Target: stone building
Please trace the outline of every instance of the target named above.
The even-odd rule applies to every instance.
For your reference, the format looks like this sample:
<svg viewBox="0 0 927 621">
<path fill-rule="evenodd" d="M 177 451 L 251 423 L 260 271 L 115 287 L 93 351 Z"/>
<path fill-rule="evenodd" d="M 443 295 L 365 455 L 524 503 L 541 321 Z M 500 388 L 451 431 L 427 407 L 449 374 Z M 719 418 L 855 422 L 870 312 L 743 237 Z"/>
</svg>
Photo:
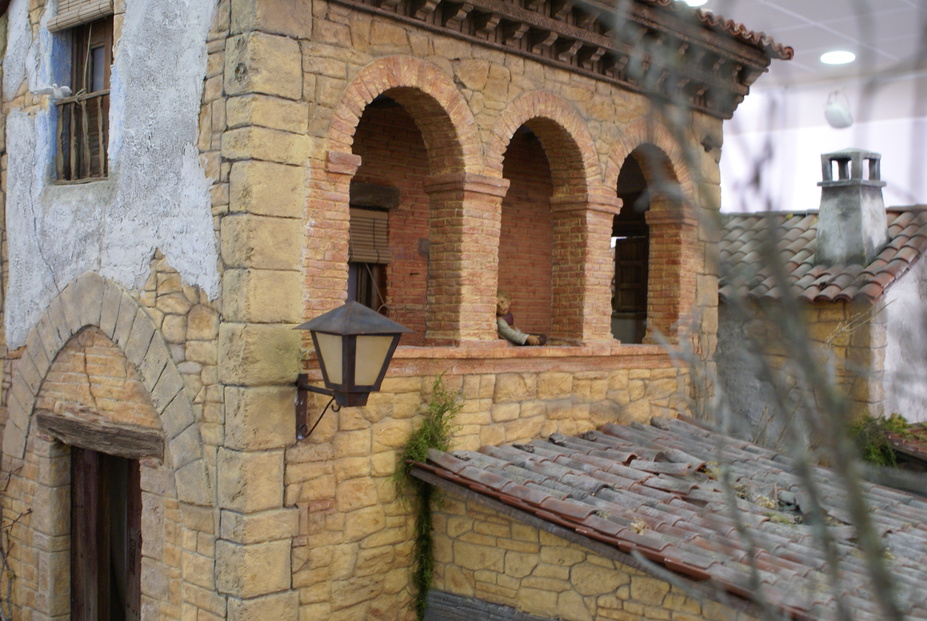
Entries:
<svg viewBox="0 0 927 621">
<path fill-rule="evenodd" d="M 623 2 L 487 2 L 314 0 L 158 0 L 10 0 L 3 16 L 2 139 L 3 269 L 3 518 L 10 522 L 13 617 L 25 619 L 67 619 L 73 608 L 168 619 L 329 619 L 408 618 L 411 518 L 389 479 L 434 377 L 441 373 L 466 399 L 455 444 L 465 449 L 674 414 L 693 395 L 687 372 L 676 370 L 657 336 L 709 358 L 715 349 L 717 322 L 716 234 L 704 222 L 717 211 L 721 126 L 770 62 L 792 51 L 725 20 L 662 0 Z M 382 389 L 362 408 L 347 408 L 325 419 L 308 441 L 295 443 L 294 382 L 301 370 L 321 379 L 310 343 L 294 326 L 342 303 L 348 296 L 363 300 L 413 330 L 397 352 Z M 611 326 L 612 239 L 624 195 L 646 195 L 646 278 L 634 295 L 648 329 L 631 343 L 614 339 Z M 495 334 L 496 288 L 508 290 L 522 328 L 551 335 L 546 347 L 512 348 Z"/>
<path fill-rule="evenodd" d="M 730 402 L 733 420 L 743 434 L 763 433 L 770 441 L 782 434 L 781 421 L 764 415 L 793 374 L 787 364 L 791 354 L 782 337 L 783 317 L 799 316 L 823 368 L 830 364 L 834 370 L 834 385 L 847 399 L 849 415 L 887 416 L 897 412 L 913 422 L 927 420 L 925 332 L 927 276 L 922 258 L 927 248 L 927 214 L 923 205 L 884 208 L 880 154 L 849 149 L 822 155 L 821 209 L 811 212 L 773 212 L 725 215 L 720 251 L 725 274 L 721 279 L 717 360 L 720 383 Z"/>
</svg>

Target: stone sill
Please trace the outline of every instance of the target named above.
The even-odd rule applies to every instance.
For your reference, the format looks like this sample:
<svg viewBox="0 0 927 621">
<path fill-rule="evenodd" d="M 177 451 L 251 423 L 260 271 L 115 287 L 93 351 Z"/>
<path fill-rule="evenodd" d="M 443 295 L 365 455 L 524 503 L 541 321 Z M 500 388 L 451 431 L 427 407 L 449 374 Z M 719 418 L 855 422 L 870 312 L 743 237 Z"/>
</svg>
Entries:
<svg viewBox="0 0 927 621">
<path fill-rule="evenodd" d="M 618 341 L 596 343 L 579 346 L 516 346 L 503 341 L 484 341 L 463 344 L 454 347 L 444 346 L 427 347 L 421 346 L 399 346 L 394 355 L 394 360 L 407 359 L 446 359 L 450 360 L 491 359 L 540 359 L 557 358 L 561 359 L 574 358 L 625 356 L 642 356 L 665 355 L 665 350 L 661 345 L 641 344 L 622 344 Z"/>
<path fill-rule="evenodd" d="M 646 344 L 622 345 L 619 341 L 601 342 L 578 346 L 515 346 L 503 341 L 482 341 L 463 344 L 455 347 L 441 346 L 432 347 L 414 346 L 401 346 L 397 348 L 386 377 L 403 377 L 432 376 L 445 372 L 451 375 L 556 372 L 578 373 L 585 372 L 603 372 L 619 369 L 639 369 L 672 368 L 673 362 L 663 346 Z M 310 353 L 308 374 L 311 380 L 321 379 L 314 352 Z"/>
</svg>

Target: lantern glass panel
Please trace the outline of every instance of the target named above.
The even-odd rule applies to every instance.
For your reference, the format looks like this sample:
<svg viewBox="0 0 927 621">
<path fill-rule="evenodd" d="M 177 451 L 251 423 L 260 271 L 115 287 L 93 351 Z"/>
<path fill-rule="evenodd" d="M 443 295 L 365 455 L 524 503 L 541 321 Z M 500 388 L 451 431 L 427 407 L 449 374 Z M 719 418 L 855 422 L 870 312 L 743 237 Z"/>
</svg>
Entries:
<svg viewBox="0 0 927 621">
<path fill-rule="evenodd" d="M 343 384 L 343 374 L 342 337 L 338 335 L 316 332 L 315 336 L 317 343 L 320 357 L 322 361 L 328 380 L 331 384 L 338 385 Z"/>
<path fill-rule="evenodd" d="M 375 385 L 379 376 L 394 339 L 395 335 L 382 336 L 378 335 L 358 335 L 356 339 L 356 348 L 355 385 L 360 386 L 371 386 Z"/>
</svg>

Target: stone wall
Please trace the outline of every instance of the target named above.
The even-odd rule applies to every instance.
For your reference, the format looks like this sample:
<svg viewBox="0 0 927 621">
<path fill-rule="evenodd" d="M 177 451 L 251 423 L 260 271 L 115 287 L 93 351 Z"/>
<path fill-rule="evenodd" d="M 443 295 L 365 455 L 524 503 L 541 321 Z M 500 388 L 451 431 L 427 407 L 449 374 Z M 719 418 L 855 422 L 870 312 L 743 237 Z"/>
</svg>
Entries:
<svg viewBox="0 0 927 621">
<path fill-rule="evenodd" d="M 525 442 L 555 432 L 577 434 L 609 422 L 645 421 L 655 415 L 672 415 L 685 407 L 686 378 L 652 347 L 637 346 L 636 355 L 603 355 L 590 359 L 587 354 L 577 359 L 518 348 L 523 357 L 467 358 L 429 360 L 415 357 L 415 350 L 400 350 L 380 393 L 372 394 L 366 408 L 346 408 L 325 418 L 308 442 L 286 450 L 286 505 L 300 507 L 300 534 L 293 547 L 294 588 L 300 589 L 301 611 L 309 618 L 341 619 L 374 618 L 413 618 L 408 582 L 411 560 L 412 519 L 407 506 L 397 497 L 392 477 L 401 450 L 413 430 L 436 375 L 444 371 L 447 387 L 460 390 L 464 403 L 452 441 L 454 448 L 475 450 L 486 444 Z M 320 401 L 309 411 L 320 412 L 324 402 Z"/>
<path fill-rule="evenodd" d="M 210 196 L 212 226 L 195 232 L 218 245 L 219 296 L 210 295 L 159 251 L 133 287 L 121 285 L 91 271 L 65 282 L 5 366 L 3 471 L 13 476 L 4 503 L 9 516 L 37 508 L 15 528 L 16 603 L 23 618 L 65 615 L 65 589 L 47 578 L 67 575 L 67 449 L 31 425 L 34 406 L 85 402 L 93 381 L 58 382 L 51 368 L 63 347 L 62 368 L 81 357 L 96 337 L 136 384 L 165 437 L 165 459 L 143 461 L 143 598 L 147 617 L 316 619 L 411 618 L 409 579 L 411 518 L 390 480 L 401 448 L 413 430 L 434 377 L 441 374 L 465 399 L 454 441 L 459 448 L 528 440 L 555 432 L 578 433 L 606 422 L 630 422 L 681 410 L 692 392 L 687 373 L 678 371 L 658 345 L 621 345 L 610 337 L 611 228 L 617 210 L 616 185 L 622 162 L 643 145 L 655 153 L 684 198 L 653 202 L 651 224 L 650 343 L 658 332 L 708 358 L 714 349 L 717 281 L 712 263 L 714 236 L 701 220 L 718 206 L 718 149 L 686 152 L 644 96 L 584 76 L 326 2 L 266 1 L 222 0 L 209 33 L 197 145 Z M 400 181 L 412 222 L 391 233 L 428 241 L 427 278 L 414 281 L 421 308 L 411 320 L 422 336 L 398 351 L 381 393 L 371 396 L 369 406 L 329 413 L 310 440 L 294 446 L 293 381 L 301 370 L 320 380 L 308 340 L 292 327 L 342 303 L 347 286 L 349 183 L 364 180 Z M 546 178 L 543 243 L 529 235 L 534 218 L 519 232 L 529 251 L 551 252 L 544 312 L 525 312 L 528 325 L 546 329 L 566 346 L 515 348 L 496 338 L 495 303 L 506 208 L 538 198 L 516 192 L 506 207 L 507 173 Z M 392 115 L 370 104 L 384 94 L 407 114 L 402 149 L 379 151 L 371 128 L 390 126 Z M 720 132 L 720 121 L 697 113 L 689 116 L 683 140 L 692 144 Z M 547 160 L 546 167 L 508 147 L 524 126 L 536 136 Z M 21 86 L 12 104 L 31 114 L 49 104 Z M 539 296 L 518 285 L 516 311 Z M 399 273 L 391 275 L 395 288 L 407 288 Z M 38 31 L 39 2 L 31 25 Z"/>
<path fill-rule="evenodd" d="M 775 444 L 787 437 L 782 435 L 787 413 L 780 412 L 775 393 L 787 400 L 805 398 L 812 408 L 823 407 L 822 392 L 809 391 L 805 388 L 811 380 L 796 364 L 796 359 L 804 356 L 804 342 L 790 346 L 780 331 L 781 307 L 774 305 L 763 307 L 752 305 L 751 319 L 747 322 L 728 304 L 722 304 L 717 357 L 719 377 L 733 416 L 732 423 L 740 435 Z M 832 386 L 838 398 L 845 399 L 851 417 L 866 415 L 880 416 L 884 412 L 885 386 L 886 315 L 880 305 L 842 302 L 807 304 L 802 307 L 801 320 L 808 336 L 809 351 L 815 360 L 813 366 L 825 380 L 816 384 L 818 391 Z M 769 371 L 777 378 L 775 385 L 764 379 Z"/>
<path fill-rule="evenodd" d="M 679 587 L 634 567 L 599 555 L 593 551 L 473 502 L 447 493 L 440 510 L 435 514 L 435 589 L 459 595 L 514 607 L 526 613 L 569 621 L 589 621 L 596 619 L 623 621 L 651 620 L 684 621 L 710 620 L 725 621 L 747 621 L 753 618 L 742 612 L 687 593 Z"/>
</svg>

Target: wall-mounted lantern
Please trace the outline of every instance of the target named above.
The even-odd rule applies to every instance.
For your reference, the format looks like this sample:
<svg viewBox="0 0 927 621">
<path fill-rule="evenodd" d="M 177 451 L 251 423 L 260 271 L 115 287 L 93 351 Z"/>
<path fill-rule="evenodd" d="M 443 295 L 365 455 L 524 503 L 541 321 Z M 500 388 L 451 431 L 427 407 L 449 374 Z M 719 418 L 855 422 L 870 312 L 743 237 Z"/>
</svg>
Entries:
<svg viewBox="0 0 927 621">
<path fill-rule="evenodd" d="M 300 374 L 297 379 L 296 430 L 297 440 L 302 440 L 311 434 L 333 402 L 335 411 L 344 406 L 365 406 L 370 393 L 378 390 L 402 334 L 410 330 L 357 302 L 348 303 L 307 322 L 296 328 L 310 331 L 326 388 L 320 388 L 309 385 L 307 374 Z M 307 400 L 309 391 L 331 397 L 330 401 L 310 430 L 308 426 Z"/>
</svg>

